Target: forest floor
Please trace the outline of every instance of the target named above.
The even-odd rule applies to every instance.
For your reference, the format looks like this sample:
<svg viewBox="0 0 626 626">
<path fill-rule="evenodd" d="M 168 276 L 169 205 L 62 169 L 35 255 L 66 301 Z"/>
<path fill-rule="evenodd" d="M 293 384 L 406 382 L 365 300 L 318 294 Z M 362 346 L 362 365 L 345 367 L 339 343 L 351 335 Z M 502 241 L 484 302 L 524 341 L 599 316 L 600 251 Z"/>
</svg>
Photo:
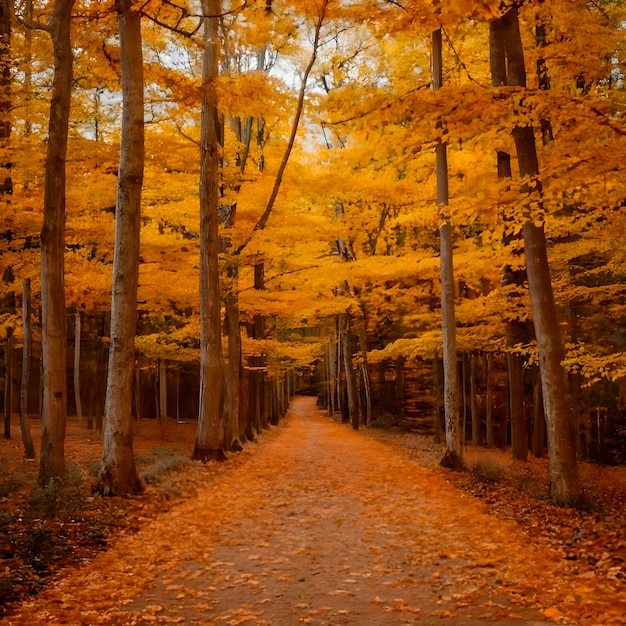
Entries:
<svg viewBox="0 0 626 626">
<path fill-rule="evenodd" d="M 75 423 L 69 426 L 66 450 L 71 475 L 66 484 L 35 490 L 37 464 L 23 460 L 19 442 L 12 440 L 0 444 L 0 605 L 6 608 L 1 625 L 74 624 L 149 624 L 153 623 L 283 625 L 304 623 L 321 625 L 472 624 L 626 624 L 626 470 L 582 465 L 589 500 L 584 510 L 560 509 L 549 504 L 546 460 L 514 463 L 502 452 L 471 449 L 466 457 L 473 470 L 460 474 L 438 467 L 441 450 L 431 440 L 408 433 L 370 428 L 359 433 L 326 417 L 311 398 L 295 398 L 286 419 L 226 463 L 201 465 L 186 460 L 194 442 L 195 424 L 168 423 L 164 433 L 153 419 L 137 423 L 135 447 L 147 493 L 136 498 L 101 498 L 91 493 L 100 454 L 100 436 Z"/>
</svg>

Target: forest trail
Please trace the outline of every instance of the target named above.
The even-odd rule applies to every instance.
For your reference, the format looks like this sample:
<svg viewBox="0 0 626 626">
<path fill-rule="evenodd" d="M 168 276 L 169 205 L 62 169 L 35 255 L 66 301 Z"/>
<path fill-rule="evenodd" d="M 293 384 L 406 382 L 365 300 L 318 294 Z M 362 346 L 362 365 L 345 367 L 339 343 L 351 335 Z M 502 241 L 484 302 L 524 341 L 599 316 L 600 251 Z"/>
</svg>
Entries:
<svg viewBox="0 0 626 626">
<path fill-rule="evenodd" d="M 577 581 L 562 558 L 525 544 L 514 524 L 487 515 L 480 503 L 450 486 L 441 472 L 423 470 L 398 451 L 329 420 L 316 406 L 313 398 L 295 398 L 285 421 L 243 461 L 219 466 L 194 497 L 148 523 L 139 532 L 121 537 L 108 551 L 78 570 L 70 570 L 38 597 L 4 619 L 0 624 L 148 624 L 152 623 L 282 625 L 297 624 L 379 626 L 402 624 L 548 624 L 553 616 L 563 623 L 584 623 L 565 619 L 560 610 L 574 595 L 584 602 L 584 581 Z"/>
</svg>

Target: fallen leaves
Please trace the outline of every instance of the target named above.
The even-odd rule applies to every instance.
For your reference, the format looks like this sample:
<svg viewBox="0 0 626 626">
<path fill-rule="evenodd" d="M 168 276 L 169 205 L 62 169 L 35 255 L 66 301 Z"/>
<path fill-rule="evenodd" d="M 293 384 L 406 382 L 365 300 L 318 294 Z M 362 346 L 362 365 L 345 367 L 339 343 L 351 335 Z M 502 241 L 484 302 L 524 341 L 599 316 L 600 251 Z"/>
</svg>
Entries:
<svg viewBox="0 0 626 626">
<path fill-rule="evenodd" d="M 21 609 L 17 624 L 54 624 L 60 610 L 72 624 L 165 623 L 271 624 L 287 618 L 290 623 L 351 623 L 401 624 L 411 620 L 467 620 L 543 619 L 594 624 L 619 623 L 619 592 L 623 571 L 611 549 L 597 554 L 605 572 L 603 578 L 582 576 L 579 563 L 567 559 L 551 542 L 530 542 L 517 523 L 487 514 L 487 507 L 468 495 L 463 500 L 441 471 L 424 470 L 403 455 L 319 417 L 295 420 L 243 462 L 220 472 L 207 486 L 196 485 L 196 496 L 174 507 L 134 533 L 118 539 L 114 548 Z M 562 524 L 554 522 L 547 532 L 553 537 L 562 536 Z M 349 481 L 336 481 L 348 464 L 351 470 Z M 381 467 L 385 475 L 384 489 L 380 485 Z M 577 543 L 595 540 L 588 534 Z"/>
</svg>

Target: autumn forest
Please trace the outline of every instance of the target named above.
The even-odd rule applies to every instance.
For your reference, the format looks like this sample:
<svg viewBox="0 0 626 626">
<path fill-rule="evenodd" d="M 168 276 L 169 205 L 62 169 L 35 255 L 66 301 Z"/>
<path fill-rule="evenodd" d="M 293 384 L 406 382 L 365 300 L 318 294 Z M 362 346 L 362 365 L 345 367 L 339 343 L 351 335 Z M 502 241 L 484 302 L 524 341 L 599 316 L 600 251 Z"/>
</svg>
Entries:
<svg viewBox="0 0 626 626">
<path fill-rule="evenodd" d="M 315 396 L 322 411 L 354 431 L 387 426 L 437 443 L 443 468 L 465 470 L 468 447 L 502 450 L 516 461 L 547 458 L 550 500 L 559 507 L 585 506 L 580 464 L 626 465 L 626 192 L 625 43 L 626 5 L 619 0 L 242 0 L 49 0 L 0 0 L 0 354 L 5 440 L 19 440 L 23 457 L 36 460 L 40 488 L 68 477 L 66 438 L 68 419 L 101 436 L 94 490 L 103 496 L 129 496 L 144 490 L 132 445 L 137 422 L 194 424 L 188 457 L 204 463 L 232 458 L 283 417 L 295 393 Z"/>
</svg>

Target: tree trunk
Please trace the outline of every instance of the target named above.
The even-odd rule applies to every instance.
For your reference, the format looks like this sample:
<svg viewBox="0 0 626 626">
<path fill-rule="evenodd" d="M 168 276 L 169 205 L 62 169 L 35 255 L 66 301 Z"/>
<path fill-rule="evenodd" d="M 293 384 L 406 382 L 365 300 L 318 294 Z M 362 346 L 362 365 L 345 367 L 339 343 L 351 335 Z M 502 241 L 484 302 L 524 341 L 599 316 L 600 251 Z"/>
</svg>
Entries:
<svg viewBox="0 0 626 626">
<path fill-rule="evenodd" d="M 82 405 L 80 391 L 80 367 L 81 345 L 81 321 L 80 312 L 76 311 L 74 316 L 75 324 L 75 332 L 74 337 L 75 341 L 74 348 L 74 375 L 73 377 L 76 409 L 76 414 L 81 424 L 83 420 Z"/>
<path fill-rule="evenodd" d="M 142 485 L 137 473 L 132 447 L 132 414 L 138 279 L 141 214 L 141 200 L 144 166 L 144 132 L 143 69 L 141 27 L 141 13 L 133 5 L 132 0 L 124 0 L 118 3 L 123 105 L 119 174 L 117 190 L 115 244 L 112 292 L 110 346 L 103 437 L 103 452 L 98 475 L 98 491 L 104 495 L 120 495 L 141 493 Z"/>
<path fill-rule="evenodd" d="M 566 369 L 561 365 L 565 355 L 551 282 L 544 226 L 536 221 L 543 216 L 530 215 L 523 228 L 527 273 L 535 333 L 538 349 L 548 436 L 552 498 L 557 505 L 567 506 L 579 503 L 581 494 L 576 455 L 576 438 L 575 425 L 571 422 Z M 528 206 L 541 205 L 541 186 L 534 134 L 531 126 L 516 126 L 513 131 L 521 179 L 529 176 L 530 182 L 521 190 L 529 195 Z M 504 42 L 508 64 L 509 85 L 526 87 L 524 60 L 517 9 L 513 7 L 502 18 L 505 29 Z"/>
<path fill-rule="evenodd" d="M 11 131 L 11 67 L 12 63 L 11 56 L 11 2 L 7 0 L 0 0 L 0 148 L 8 154 Z M 13 187 L 11 172 L 12 164 L 7 155 L 7 159 L 0 163 L 0 167 L 6 170 L 4 176 L 0 176 L 0 195 L 12 195 Z"/>
<path fill-rule="evenodd" d="M 467 422 L 468 407 L 467 398 L 467 382 L 468 376 L 467 353 L 464 352 L 461 357 L 460 370 L 460 380 L 462 404 L 463 409 L 462 412 L 462 418 L 461 437 L 462 447 L 465 448 L 466 444 Z"/>
<path fill-rule="evenodd" d="M 31 280 L 27 278 L 22 281 L 22 314 L 23 336 L 23 352 L 20 397 L 20 424 L 26 459 L 35 459 L 35 450 L 28 422 L 27 400 L 30 375 L 30 365 L 32 349 L 32 310 L 31 287 Z"/>
<path fill-rule="evenodd" d="M 394 368 L 395 378 L 394 383 L 395 401 L 393 422 L 399 425 L 403 422 L 405 415 L 405 400 L 404 377 L 404 371 L 406 362 L 405 358 L 401 356 L 396 359 L 394 363 Z"/>
<path fill-rule="evenodd" d="M 237 451 L 242 451 L 239 416 L 240 408 L 240 381 L 242 366 L 242 350 L 239 315 L 238 295 L 233 291 L 225 295 L 226 322 L 228 338 L 228 383 L 226 387 L 227 391 L 227 414 L 225 434 L 225 445 L 228 450 Z"/>
<path fill-rule="evenodd" d="M 44 192 L 44 218 L 41 236 L 41 273 L 43 389 L 39 483 L 45 485 L 53 478 L 63 478 L 66 473 L 64 448 L 67 408 L 66 349 L 66 316 L 64 270 L 65 234 L 65 197 L 68 130 L 72 85 L 73 58 L 70 35 L 71 13 L 75 0 L 56 0 L 47 27 L 51 37 L 54 51 L 54 71 L 50 111 Z"/>
<path fill-rule="evenodd" d="M 204 54 L 202 76 L 202 90 L 200 176 L 199 196 L 200 204 L 200 391 L 198 427 L 193 458 L 204 461 L 225 459 L 224 446 L 223 402 L 224 388 L 221 337 L 221 315 L 218 258 L 219 253 L 218 214 L 219 178 L 219 158 L 217 90 L 219 46 L 219 17 L 221 13 L 221 0 L 202 0 L 204 39 Z"/>
<path fill-rule="evenodd" d="M 533 455 L 537 458 L 543 457 L 545 441 L 544 442 L 545 420 L 545 415 L 544 415 L 541 378 L 538 371 L 537 376 L 533 386 L 534 405 L 533 414 L 533 430 L 532 449 Z"/>
<path fill-rule="evenodd" d="M 493 357 L 491 353 L 487 353 L 486 358 L 486 399 L 485 403 L 486 409 L 486 444 L 489 448 L 494 446 L 493 404 Z"/>
<path fill-rule="evenodd" d="M 167 404 L 168 400 L 167 395 L 167 363 L 164 359 L 159 359 L 158 370 L 159 408 L 159 416 L 162 436 L 165 436 L 167 413 Z"/>
<path fill-rule="evenodd" d="M 343 350 L 346 379 L 348 418 L 354 430 L 358 430 L 359 426 L 360 418 L 358 407 L 357 385 L 355 372 L 352 363 L 352 359 L 354 352 L 354 337 L 350 325 L 350 316 L 347 312 L 344 317 L 344 343 Z"/>
<path fill-rule="evenodd" d="M 4 348 L 5 376 L 4 399 L 4 435 L 6 439 L 11 439 L 11 433 L 12 395 L 13 384 L 12 373 L 13 334 L 14 330 L 11 326 L 6 329 L 7 335 L 6 342 Z"/>
<path fill-rule="evenodd" d="M 475 447 L 481 444 L 481 431 L 480 427 L 481 423 L 477 402 L 476 367 L 476 363 L 478 358 L 475 353 L 471 353 L 470 356 L 470 408 L 472 431 L 472 442 Z"/>
<path fill-rule="evenodd" d="M 364 420 L 366 426 L 370 426 L 372 413 L 371 394 L 371 390 L 368 369 L 367 346 L 367 337 L 365 329 L 363 329 L 360 334 L 359 338 L 362 358 L 361 366 L 362 376 L 365 398 L 365 403 Z"/>
<path fill-rule="evenodd" d="M 513 458 L 522 461 L 527 461 L 528 449 L 528 439 L 527 432 L 524 399 L 524 375 L 520 356 L 514 353 L 507 353 L 507 361 L 509 385 L 509 409 L 511 424 L 511 443 Z"/>
<path fill-rule="evenodd" d="M 562 363 L 565 356 L 565 352 L 558 321 L 552 288 L 548 262 L 544 228 L 528 221 L 524 226 L 524 236 L 526 260 L 535 334 L 537 338 L 544 404 L 545 415 L 548 431 L 548 447 L 550 463 L 551 495 L 556 504 L 563 506 L 576 505 L 580 500 L 581 494 L 576 455 L 576 436 L 575 425 L 570 417 L 567 373 Z"/>
<path fill-rule="evenodd" d="M 441 413 L 443 393 L 443 365 L 441 357 L 435 352 L 433 359 L 433 376 L 434 398 L 434 439 L 435 443 L 441 443 L 443 439 L 442 417 Z"/>
<path fill-rule="evenodd" d="M 459 388 L 457 368 L 456 339 L 456 327 L 454 303 L 455 295 L 453 265 L 453 251 L 452 228 L 448 220 L 447 209 L 449 201 L 447 155 L 447 144 L 440 139 L 436 145 L 437 206 L 441 224 L 439 228 L 440 242 L 442 327 L 442 345 L 444 372 L 444 411 L 445 417 L 446 451 L 441 461 L 442 466 L 459 469 L 463 466 L 461 440 L 459 434 Z M 434 91 L 440 89 L 443 81 L 442 45 L 442 31 L 440 27 L 432 33 L 432 86 Z"/>
</svg>

